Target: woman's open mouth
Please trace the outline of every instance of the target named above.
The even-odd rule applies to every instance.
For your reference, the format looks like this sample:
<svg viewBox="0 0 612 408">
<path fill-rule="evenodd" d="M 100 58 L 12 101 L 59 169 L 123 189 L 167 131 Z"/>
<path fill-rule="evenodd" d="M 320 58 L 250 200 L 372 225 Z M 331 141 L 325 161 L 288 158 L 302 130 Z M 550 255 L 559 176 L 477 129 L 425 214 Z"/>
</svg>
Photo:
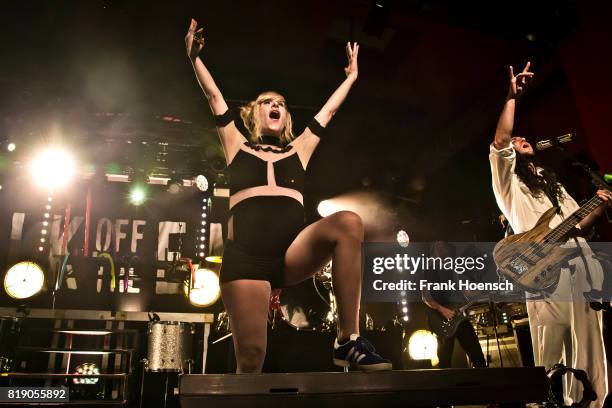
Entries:
<svg viewBox="0 0 612 408">
<path fill-rule="evenodd" d="M 280 119 L 281 116 L 280 111 L 272 110 L 269 115 L 270 118 L 273 119 L 277 120 Z"/>
</svg>

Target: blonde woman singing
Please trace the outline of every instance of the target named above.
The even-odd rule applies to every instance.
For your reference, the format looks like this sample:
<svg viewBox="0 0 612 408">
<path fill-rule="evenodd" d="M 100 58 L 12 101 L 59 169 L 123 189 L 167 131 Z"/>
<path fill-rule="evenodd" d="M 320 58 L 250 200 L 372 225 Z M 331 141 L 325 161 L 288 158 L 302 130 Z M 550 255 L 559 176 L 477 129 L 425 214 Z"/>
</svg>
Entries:
<svg viewBox="0 0 612 408">
<path fill-rule="evenodd" d="M 267 346 L 267 318 L 271 289 L 294 285 L 308 278 L 333 259 L 333 284 L 338 303 L 338 328 L 333 350 L 333 361 L 336 365 L 370 371 L 391 370 L 391 363 L 377 354 L 371 344 L 359 334 L 358 318 L 361 287 L 361 246 L 364 234 L 362 222 L 357 214 L 347 211 L 338 212 L 309 225 L 305 225 L 303 201 L 304 182 L 307 165 L 328 124 L 345 99 L 358 76 L 358 44 L 347 44 L 348 65 L 345 69 L 346 78 L 298 137 L 293 136 L 291 118 L 283 96 L 275 92 L 265 92 L 241 109 L 240 115 L 249 134 L 247 139 L 237 128 L 223 96 L 199 55 L 204 45 L 203 28 L 197 29 L 197 22 L 192 20 L 185 38 L 186 50 L 198 80 L 213 113 L 226 159 L 230 182 L 230 216 L 221 272 L 222 297 L 231 321 L 238 373 L 256 373 L 261 371 Z"/>
</svg>

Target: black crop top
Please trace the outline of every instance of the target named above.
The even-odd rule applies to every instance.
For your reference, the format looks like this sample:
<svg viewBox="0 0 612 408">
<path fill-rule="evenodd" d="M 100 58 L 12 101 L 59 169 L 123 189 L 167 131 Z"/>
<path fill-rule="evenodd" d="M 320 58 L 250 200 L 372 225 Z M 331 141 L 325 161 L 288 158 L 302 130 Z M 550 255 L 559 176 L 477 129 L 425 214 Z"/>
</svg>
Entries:
<svg viewBox="0 0 612 408">
<path fill-rule="evenodd" d="M 301 161 L 294 143 L 299 140 L 302 135 L 287 145 L 280 145 L 280 140 L 276 137 L 263 135 L 261 144 L 245 141 L 242 146 L 237 152 L 227 167 L 229 180 L 230 196 L 243 190 L 255 187 L 266 186 L 276 186 L 295 190 L 303 195 L 305 182 L 305 167 Z M 221 127 L 226 126 L 234 120 L 229 109 L 224 114 L 215 116 L 216 126 Z M 309 131 L 318 136 L 324 134 L 324 128 L 313 118 L 308 125 Z M 272 171 L 267 167 L 272 166 Z"/>
</svg>

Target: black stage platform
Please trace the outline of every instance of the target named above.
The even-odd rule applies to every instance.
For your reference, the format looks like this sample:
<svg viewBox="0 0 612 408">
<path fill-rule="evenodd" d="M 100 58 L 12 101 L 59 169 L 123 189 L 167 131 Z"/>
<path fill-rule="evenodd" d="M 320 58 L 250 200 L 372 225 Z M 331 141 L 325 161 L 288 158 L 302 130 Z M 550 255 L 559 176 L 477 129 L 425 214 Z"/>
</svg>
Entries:
<svg viewBox="0 0 612 408">
<path fill-rule="evenodd" d="M 352 372 L 348 373 L 326 372 L 317 373 L 265 374 L 183 375 L 180 379 L 179 388 L 181 407 L 186 408 L 210 406 L 221 408 L 226 407 L 311 407 L 315 405 L 319 408 L 344 406 L 359 407 L 401 407 L 503 403 L 540 402 L 547 400 L 548 392 L 548 381 L 543 367 L 525 368 L 452 369 L 410 370 L 373 373 Z"/>
</svg>

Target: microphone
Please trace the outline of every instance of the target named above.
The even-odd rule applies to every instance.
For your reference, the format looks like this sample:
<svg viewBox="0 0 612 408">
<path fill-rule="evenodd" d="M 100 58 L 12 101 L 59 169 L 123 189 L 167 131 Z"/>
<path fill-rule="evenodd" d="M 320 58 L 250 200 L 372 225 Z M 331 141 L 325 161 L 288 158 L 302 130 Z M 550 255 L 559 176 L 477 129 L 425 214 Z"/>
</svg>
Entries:
<svg viewBox="0 0 612 408">
<path fill-rule="evenodd" d="M 536 150 L 544 150 L 549 148 L 555 146 L 571 141 L 575 136 L 575 132 L 571 132 L 566 134 L 559 136 L 555 138 L 543 140 L 536 143 Z"/>
</svg>

